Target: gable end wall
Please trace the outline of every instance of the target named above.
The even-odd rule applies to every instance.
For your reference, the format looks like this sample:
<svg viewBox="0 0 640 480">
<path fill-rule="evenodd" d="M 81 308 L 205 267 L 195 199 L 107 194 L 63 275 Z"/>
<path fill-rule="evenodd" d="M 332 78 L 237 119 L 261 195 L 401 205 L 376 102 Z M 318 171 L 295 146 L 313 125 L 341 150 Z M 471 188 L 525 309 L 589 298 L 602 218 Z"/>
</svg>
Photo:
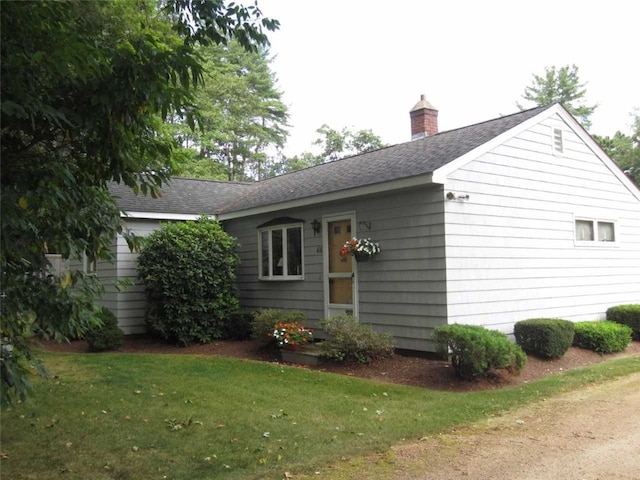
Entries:
<svg viewBox="0 0 640 480">
<path fill-rule="evenodd" d="M 640 303 L 640 203 L 562 119 L 552 116 L 449 175 L 445 190 L 469 195 L 469 201 L 446 201 L 447 290 L 449 302 L 449 323 L 479 324 L 511 333 L 515 322 L 534 317 L 558 317 L 576 321 L 603 319 L 607 307 L 625 303 Z M 577 246 L 574 241 L 574 216 L 616 221 L 616 244 L 595 244 L 591 247 Z M 557 156 L 551 152 L 551 127 L 564 129 L 565 154 Z"/>
</svg>

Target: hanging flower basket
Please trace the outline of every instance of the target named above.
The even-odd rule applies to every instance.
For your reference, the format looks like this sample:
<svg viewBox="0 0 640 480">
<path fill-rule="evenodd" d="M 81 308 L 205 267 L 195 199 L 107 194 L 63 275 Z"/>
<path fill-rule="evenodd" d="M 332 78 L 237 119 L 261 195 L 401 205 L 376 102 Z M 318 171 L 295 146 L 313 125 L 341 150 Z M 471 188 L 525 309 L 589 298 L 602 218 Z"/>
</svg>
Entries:
<svg viewBox="0 0 640 480">
<path fill-rule="evenodd" d="M 372 257 L 378 254 L 381 250 L 379 244 L 368 238 L 364 239 L 360 239 L 353 237 L 342 246 L 340 253 L 343 259 L 346 260 L 346 257 L 350 255 L 354 257 L 359 262 L 367 261 Z"/>
<path fill-rule="evenodd" d="M 371 257 L 369 254 L 360 252 L 355 252 L 353 255 L 357 262 L 364 262 L 368 261 Z"/>
</svg>

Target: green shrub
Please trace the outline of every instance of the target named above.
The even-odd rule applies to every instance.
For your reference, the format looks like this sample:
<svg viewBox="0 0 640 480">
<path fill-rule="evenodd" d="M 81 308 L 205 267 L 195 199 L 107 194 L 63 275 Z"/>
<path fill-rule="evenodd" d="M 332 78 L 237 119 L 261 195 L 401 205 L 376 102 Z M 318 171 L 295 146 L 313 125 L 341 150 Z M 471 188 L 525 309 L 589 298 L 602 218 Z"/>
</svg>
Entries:
<svg viewBox="0 0 640 480">
<path fill-rule="evenodd" d="M 124 344 L 124 334 L 118 327 L 117 319 L 111 311 L 104 307 L 101 307 L 97 315 L 102 323 L 101 326 L 94 327 L 87 333 L 86 338 L 89 350 L 93 352 L 98 352 L 116 350 L 120 349 Z"/>
<path fill-rule="evenodd" d="M 496 330 L 489 330 L 480 326 L 454 324 L 439 327 L 434 330 L 434 339 L 441 351 L 449 354 L 456 374 L 461 378 L 470 379 L 479 376 L 485 376 L 499 369 L 506 369 L 512 373 L 519 373 L 525 365 L 526 355 L 520 346 L 510 341 L 506 335 Z"/>
<path fill-rule="evenodd" d="M 629 326 L 633 331 L 633 338 L 640 341 L 640 304 L 628 304 L 626 305 L 620 305 L 609 308 L 606 312 L 606 320 L 611 321 Z"/>
<path fill-rule="evenodd" d="M 254 313 L 254 317 L 251 326 L 251 338 L 261 340 L 267 343 L 276 343 L 272 335 L 276 324 L 281 323 L 297 322 L 305 324 L 306 319 L 305 314 L 298 310 L 263 309 Z"/>
<path fill-rule="evenodd" d="M 150 330 L 166 340 L 182 345 L 194 343 L 205 343 L 224 337 L 226 320 L 239 309 L 235 288 L 236 269 L 239 263 L 239 258 L 234 251 L 237 245 L 236 240 L 225 232 L 219 222 L 203 217 L 196 221 L 168 223 L 148 237 L 138 260 L 139 275 L 144 283 L 147 302 L 146 320 Z"/>
<path fill-rule="evenodd" d="M 574 333 L 574 326 L 572 322 L 564 319 L 537 318 L 517 322 L 514 326 L 514 333 L 517 344 L 527 353 L 546 358 L 558 358 L 562 357 L 573 343 Z"/>
<path fill-rule="evenodd" d="M 628 347 L 632 337 L 632 331 L 630 327 L 613 322 L 599 321 L 588 321 L 574 323 L 575 330 L 574 345 L 581 348 L 593 350 L 601 354 L 617 352 L 622 351 Z"/>
<path fill-rule="evenodd" d="M 343 362 L 356 362 L 369 364 L 378 359 L 391 356 L 394 352 L 393 337 L 389 334 L 376 333 L 370 325 L 360 323 L 354 316 L 344 314 L 322 320 L 321 325 L 328 335 L 327 339 L 321 343 L 322 355 L 331 360 Z"/>
<path fill-rule="evenodd" d="M 245 340 L 251 338 L 252 328 L 255 312 L 244 310 L 240 310 L 229 315 L 225 322 L 225 331 L 224 338 L 235 340 Z"/>
</svg>

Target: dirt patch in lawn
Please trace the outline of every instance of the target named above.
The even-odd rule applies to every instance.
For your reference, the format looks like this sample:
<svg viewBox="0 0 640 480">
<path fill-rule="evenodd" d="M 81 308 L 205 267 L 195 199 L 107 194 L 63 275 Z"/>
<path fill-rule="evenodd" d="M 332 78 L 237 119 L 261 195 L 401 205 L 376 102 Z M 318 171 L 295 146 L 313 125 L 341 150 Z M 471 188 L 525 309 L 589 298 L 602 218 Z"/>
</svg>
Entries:
<svg viewBox="0 0 640 480">
<path fill-rule="evenodd" d="M 519 376 L 514 376 L 500 372 L 490 378 L 462 381 L 456 377 L 449 362 L 437 359 L 433 356 L 412 354 L 407 352 L 397 353 L 390 358 L 377 361 L 372 365 L 324 363 L 316 367 L 303 366 L 306 368 L 394 383 L 450 391 L 471 391 L 493 389 L 519 385 L 549 375 L 557 374 L 570 369 L 595 364 L 609 359 L 640 354 L 640 341 L 633 341 L 625 351 L 613 354 L 602 355 L 572 346 L 561 359 L 547 360 L 529 356 L 525 367 Z M 125 346 L 119 351 L 127 353 L 147 353 L 209 355 L 273 362 L 281 362 L 279 352 L 263 348 L 261 343 L 253 340 L 231 341 L 219 341 L 208 344 L 179 347 L 169 345 L 158 339 L 150 337 L 132 337 L 125 338 Z M 88 351 L 85 341 L 74 341 L 69 343 L 44 342 L 44 348 L 51 351 L 83 353 Z"/>
</svg>

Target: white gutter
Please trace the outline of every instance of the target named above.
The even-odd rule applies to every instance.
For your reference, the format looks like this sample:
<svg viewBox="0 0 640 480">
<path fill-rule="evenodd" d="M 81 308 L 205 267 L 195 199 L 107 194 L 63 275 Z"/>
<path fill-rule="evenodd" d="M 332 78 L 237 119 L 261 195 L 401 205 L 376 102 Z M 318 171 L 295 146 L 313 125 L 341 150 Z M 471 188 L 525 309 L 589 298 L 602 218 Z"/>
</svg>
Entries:
<svg viewBox="0 0 640 480">
<path fill-rule="evenodd" d="M 174 220 L 183 221 L 196 220 L 205 215 L 206 215 L 212 219 L 217 219 L 217 214 L 184 214 L 168 213 L 146 212 L 127 211 L 129 212 L 122 212 L 121 216 L 125 218 L 160 220 Z"/>
</svg>

